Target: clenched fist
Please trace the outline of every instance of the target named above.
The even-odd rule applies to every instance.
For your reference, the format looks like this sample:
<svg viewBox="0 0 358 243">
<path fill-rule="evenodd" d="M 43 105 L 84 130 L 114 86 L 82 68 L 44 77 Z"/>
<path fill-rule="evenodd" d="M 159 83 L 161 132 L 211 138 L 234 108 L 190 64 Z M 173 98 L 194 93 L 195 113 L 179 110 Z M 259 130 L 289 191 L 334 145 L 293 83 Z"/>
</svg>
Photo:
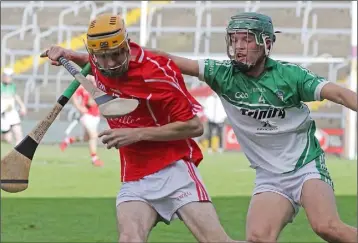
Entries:
<svg viewBox="0 0 358 243">
<path fill-rule="evenodd" d="M 47 57 L 51 60 L 51 64 L 56 66 L 60 66 L 62 64 L 58 62 L 58 60 L 61 56 L 67 59 L 67 60 L 71 60 L 71 55 L 72 51 L 59 46 L 51 46 L 50 48 L 40 55 L 40 57 Z"/>
<path fill-rule="evenodd" d="M 115 148 L 118 149 L 125 146 L 138 142 L 141 140 L 140 129 L 138 128 L 117 128 L 115 129 L 109 129 L 102 132 L 98 135 L 99 138 L 103 137 L 102 142 L 102 143 L 106 145 L 107 149 Z"/>
</svg>

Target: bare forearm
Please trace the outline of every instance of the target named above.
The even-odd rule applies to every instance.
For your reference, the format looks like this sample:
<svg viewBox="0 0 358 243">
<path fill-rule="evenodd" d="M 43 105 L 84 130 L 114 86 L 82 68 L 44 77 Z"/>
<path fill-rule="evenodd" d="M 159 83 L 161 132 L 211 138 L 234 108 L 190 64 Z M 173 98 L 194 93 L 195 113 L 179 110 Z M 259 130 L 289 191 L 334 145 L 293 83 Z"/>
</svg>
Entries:
<svg viewBox="0 0 358 243">
<path fill-rule="evenodd" d="M 159 127 L 153 127 L 139 128 L 138 132 L 141 141 L 170 141 L 184 139 L 201 136 L 203 133 L 203 128 L 201 124 L 193 124 L 182 122 L 175 122 Z"/>
<path fill-rule="evenodd" d="M 172 56 L 168 53 L 157 49 L 147 48 L 143 48 L 146 49 L 148 51 L 155 53 L 156 55 L 168 57 L 168 58 L 172 59 Z"/>
<path fill-rule="evenodd" d="M 69 59 L 81 67 L 84 67 L 89 61 L 89 54 L 87 53 L 83 53 L 72 51 L 70 51 L 69 56 L 70 56 Z"/>
<path fill-rule="evenodd" d="M 341 96 L 338 102 L 336 103 L 339 103 L 350 109 L 354 111 L 357 111 L 357 94 L 355 92 L 348 90 L 350 91 L 345 92 L 345 95 Z"/>
<path fill-rule="evenodd" d="M 23 110 L 25 107 L 25 105 L 21 99 L 17 94 L 15 97 L 15 99 L 16 101 Z"/>
</svg>

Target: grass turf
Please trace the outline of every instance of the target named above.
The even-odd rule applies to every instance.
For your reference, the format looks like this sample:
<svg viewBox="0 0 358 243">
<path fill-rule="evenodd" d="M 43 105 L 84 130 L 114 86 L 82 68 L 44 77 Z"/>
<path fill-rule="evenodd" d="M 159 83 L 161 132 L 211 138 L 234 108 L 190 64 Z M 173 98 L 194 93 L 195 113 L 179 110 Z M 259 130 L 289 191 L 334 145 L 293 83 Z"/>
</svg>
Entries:
<svg viewBox="0 0 358 243">
<path fill-rule="evenodd" d="M 105 163 L 104 168 L 96 168 L 91 165 L 87 147 L 71 147 L 62 153 L 57 146 L 41 145 L 35 156 L 30 173 L 30 181 L 29 188 L 24 192 L 12 194 L 1 191 L 1 242 L 117 242 L 115 211 L 115 198 L 120 186 L 119 179 L 120 170 L 117 151 L 100 148 L 99 155 Z M 254 181 L 254 171 L 248 167 L 248 162 L 242 153 L 226 153 L 219 155 L 207 155 L 199 168 L 210 194 L 217 209 L 221 222 L 230 236 L 235 239 L 245 239 L 245 219 Z M 327 166 L 335 183 L 338 208 L 342 219 L 348 224 L 357 226 L 357 162 L 343 160 L 333 157 L 328 157 Z M 280 237 L 279 242 L 322 242 L 311 229 L 302 209 L 294 222 L 286 227 Z M 181 221 L 176 220 L 169 226 L 162 223 L 155 227 L 150 237 L 150 242 L 195 242 L 195 240 Z M 1 144 L 2 157 L 9 150 L 10 146 Z"/>
</svg>

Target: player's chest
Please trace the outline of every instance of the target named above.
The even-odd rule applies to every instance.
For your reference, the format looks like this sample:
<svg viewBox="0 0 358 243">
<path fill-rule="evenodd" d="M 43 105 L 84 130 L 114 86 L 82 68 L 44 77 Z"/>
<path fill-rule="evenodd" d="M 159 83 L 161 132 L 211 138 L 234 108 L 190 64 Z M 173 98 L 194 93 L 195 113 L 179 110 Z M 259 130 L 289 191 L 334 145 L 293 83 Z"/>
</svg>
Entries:
<svg viewBox="0 0 358 243">
<path fill-rule="evenodd" d="M 158 107 L 159 105 L 152 101 L 148 100 L 141 99 L 137 99 L 139 103 L 138 107 L 132 112 L 124 116 L 116 118 L 107 119 L 109 125 L 113 128 L 129 128 L 146 127 L 157 126 L 166 124 L 161 112 L 158 112 Z"/>
<path fill-rule="evenodd" d="M 222 92 L 222 96 L 232 104 L 243 105 L 259 105 L 279 107 L 287 107 L 292 106 L 295 102 L 295 98 L 292 91 L 292 88 L 289 86 L 282 80 L 276 78 L 270 73 L 266 73 L 260 77 L 256 79 L 249 79 L 242 75 L 233 76 L 223 88 Z"/>
<path fill-rule="evenodd" d="M 146 92 L 145 87 L 137 82 L 134 82 L 130 85 L 126 85 L 114 86 L 114 85 L 99 81 L 97 81 L 97 87 L 108 94 L 117 97 L 129 99 L 134 99 L 138 100 L 139 104 L 137 108 L 132 112 L 127 115 L 117 118 L 107 119 L 109 124 L 113 128 L 125 128 L 144 127 L 161 125 L 163 120 L 162 113 L 158 112 L 160 109 L 161 103 L 153 100 L 150 93 Z"/>
<path fill-rule="evenodd" d="M 1 96 L 14 96 L 15 94 L 15 89 L 11 87 L 8 87 L 4 86 L 6 87 L 1 87 Z"/>
</svg>

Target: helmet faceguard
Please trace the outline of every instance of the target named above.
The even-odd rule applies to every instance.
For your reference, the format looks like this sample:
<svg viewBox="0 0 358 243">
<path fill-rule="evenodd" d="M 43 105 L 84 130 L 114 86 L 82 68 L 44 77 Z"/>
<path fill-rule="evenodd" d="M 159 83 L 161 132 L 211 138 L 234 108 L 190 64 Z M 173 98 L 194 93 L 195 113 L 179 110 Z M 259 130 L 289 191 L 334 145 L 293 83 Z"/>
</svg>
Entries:
<svg viewBox="0 0 358 243">
<path fill-rule="evenodd" d="M 87 50 L 89 53 L 95 64 L 102 74 L 109 77 L 123 76 L 128 70 L 130 55 L 130 51 L 128 35 L 125 26 L 124 21 L 119 15 L 104 14 L 96 17 L 91 23 L 88 29 L 87 36 Z"/>
<path fill-rule="evenodd" d="M 269 55 L 276 38 L 274 32 L 271 18 L 262 14 L 247 12 L 249 13 L 244 13 L 233 16 L 230 21 L 226 30 L 226 38 L 227 54 L 236 68 L 243 72 L 248 72 L 259 63 L 263 61 Z"/>
</svg>

